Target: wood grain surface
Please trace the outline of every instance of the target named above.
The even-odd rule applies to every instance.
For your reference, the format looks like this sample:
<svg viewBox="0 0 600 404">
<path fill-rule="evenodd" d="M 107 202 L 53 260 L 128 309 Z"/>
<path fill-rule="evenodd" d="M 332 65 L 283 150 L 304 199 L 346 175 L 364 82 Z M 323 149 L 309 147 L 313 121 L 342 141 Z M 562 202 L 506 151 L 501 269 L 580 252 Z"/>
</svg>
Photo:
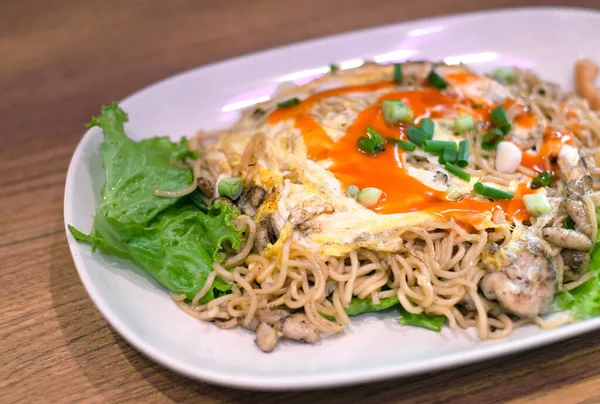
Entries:
<svg viewBox="0 0 600 404">
<path fill-rule="evenodd" d="M 243 401 L 267 403 L 326 402 L 488 402 L 600 402 L 600 333 L 592 333 L 540 349 L 487 362 L 431 374 L 349 388 L 311 392 L 259 393 L 221 388 L 190 380 L 153 363 L 128 345 L 99 314 L 80 283 L 67 246 L 62 213 L 65 175 L 71 155 L 84 130 L 83 125 L 105 104 L 180 71 L 241 54 L 306 39 L 427 16 L 521 5 L 568 5 L 600 8 L 600 1 L 420 0 L 251 0 L 171 1 L 1 0 L 0 11 L 0 402 L 201 402 L 214 403 Z"/>
</svg>

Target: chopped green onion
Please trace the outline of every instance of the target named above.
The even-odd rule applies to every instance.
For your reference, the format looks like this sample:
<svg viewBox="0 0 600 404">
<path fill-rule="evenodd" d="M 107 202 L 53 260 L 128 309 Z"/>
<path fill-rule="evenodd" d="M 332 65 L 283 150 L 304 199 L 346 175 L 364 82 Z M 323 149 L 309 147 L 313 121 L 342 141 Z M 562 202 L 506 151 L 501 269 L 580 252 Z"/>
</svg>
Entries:
<svg viewBox="0 0 600 404">
<path fill-rule="evenodd" d="M 459 167 L 463 168 L 467 166 L 468 165 L 469 157 L 469 144 L 467 140 L 463 140 L 459 142 L 458 151 L 458 155 L 456 165 Z"/>
<path fill-rule="evenodd" d="M 347 196 L 352 198 L 355 199 L 357 198 L 360 191 L 359 187 L 355 185 L 349 185 L 346 191 Z"/>
<path fill-rule="evenodd" d="M 468 115 L 465 115 L 454 118 L 453 127 L 455 133 L 460 134 L 470 131 L 474 129 L 474 121 L 472 117 Z"/>
<path fill-rule="evenodd" d="M 432 139 L 434 134 L 435 125 L 433 121 L 429 118 L 425 118 L 421 120 L 419 124 L 419 128 L 429 136 L 429 139 Z"/>
<path fill-rule="evenodd" d="M 330 64 L 330 73 L 334 73 L 338 71 L 341 68 L 338 65 L 334 64 Z"/>
<path fill-rule="evenodd" d="M 435 87 L 439 89 L 444 89 L 448 87 L 448 83 L 440 76 L 436 73 L 434 69 L 432 67 L 432 69 L 428 76 L 427 75 L 427 80 Z"/>
<path fill-rule="evenodd" d="M 499 81 L 504 82 L 508 84 L 512 84 L 516 82 L 516 75 L 513 69 L 506 67 L 499 67 L 492 72 L 492 78 L 493 78 Z"/>
<path fill-rule="evenodd" d="M 534 194 L 528 194 L 523 196 L 526 208 L 528 212 L 536 216 L 546 215 L 551 212 L 551 207 L 546 196 L 542 193 L 536 193 Z"/>
<path fill-rule="evenodd" d="M 452 148 L 456 149 L 456 143 L 451 141 L 426 140 L 423 145 L 423 150 L 427 152 L 439 154 L 444 152 L 447 148 Z"/>
<path fill-rule="evenodd" d="M 551 185 L 554 181 L 554 175 L 549 172 L 545 171 L 541 173 L 540 173 L 536 178 L 531 181 L 530 188 L 533 189 L 537 189 L 543 187 L 547 187 Z"/>
<path fill-rule="evenodd" d="M 465 181 L 470 182 L 471 176 L 470 174 L 452 163 L 446 162 L 444 166 L 445 169 L 450 173 L 464 180 Z"/>
<path fill-rule="evenodd" d="M 474 192 L 480 195 L 495 199 L 514 199 L 514 193 L 502 190 L 482 184 L 481 182 L 475 183 L 473 188 Z"/>
<path fill-rule="evenodd" d="M 373 128 L 369 126 L 365 129 L 369 137 L 361 136 L 357 141 L 357 147 L 362 151 L 372 155 L 376 155 L 380 152 L 384 150 L 383 143 L 385 143 L 385 139 Z"/>
<path fill-rule="evenodd" d="M 509 133 L 511 129 L 511 125 L 508 120 L 508 118 L 504 109 L 502 106 L 498 106 L 491 111 L 491 119 L 493 126 L 501 130 L 505 134 Z"/>
<path fill-rule="evenodd" d="M 504 134 L 501 129 L 496 128 L 491 130 L 486 134 L 482 138 L 481 145 L 482 149 L 490 151 L 496 149 L 498 145 L 504 138 Z"/>
<path fill-rule="evenodd" d="M 429 139 L 428 135 L 420 129 L 414 126 L 410 125 L 407 129 L 407 133 L 406 131 L 407 136 L 410 141 L 418 146 L 422 146 L 425 141 Z"/>
<path fill-rule="evenodd" d="M 393 138 L 389 137 L 385 138 L 391 142 L 395 144 L 404 150 L 409 151 L 413 151 L 416 149 L 416 145 L 412 143 Z"/>
<path fill-rule="evenodd" d="M 242 178 L 227 177 L 221 179 L 218 184 L 218 192 L 219 196 L 228 198 L 232 200 L 236 200 L 241 194 L 243 190 L 243 182 Z"/>
<path fill-rule="evenodd" d="M 385 144 L 385 139 L 371 126 L 367 126 L 366 129 L 367 134 L 373 139 L 383 144 L 384 142 Z"/>
<path fill-rule="evenodd" d="M 284 101 L 277 104 L 277 108 L 286 108 L 294 106 L 299 104 L 300 102 L 301 101 L 297 98 L 295 97 Z"/>
<path fill-rule="evenodd" d="M 439 159 L 440 164 L 444 164 L 447 162 L 454 163 L 457 161 L 458 155 L 456 144 L 455 143 L 454 148 L 446 148 L 443 152 Z"/>
<path fill-rule="evenodd" d="M 402 64 L 394 64 L 394 80 L 397 84 L 401 84 L 403 83 L 403 79 Z"/>
<path fill-rule="evenodd" d="M 383 113 L 384 119 L 388 124 L 405 123 L 412 123 L 414 116 L 414 114 L 411 108 L 407 106 L 401 101 L 384 100 L 381 104 L 381 109 Z"/>
<path fill-rule="evenodd" d="M 383 192 L 377 188 L 372 187 L 363 188 L 359 193 L 357 197 L 357 201 L 366 207 L 370 207 L 376 205 L 381 197 Z"/>
<path fill-rule="evenodd" d="M 357 147 L 362 151 L 366 153 L 370 154 L 374 156 L 376 155 L 384 149 L 381 143 L 376 141 L 376 140 L 365 136 L 361 136 L 357 141 Z"/>
<path fill-rule="evenodd" d="M 567 217 L 563 222 L 563 227 L 567 229 L 574 230 L 576 225 L 574 221 L 571 217 Z"/>
</svg>

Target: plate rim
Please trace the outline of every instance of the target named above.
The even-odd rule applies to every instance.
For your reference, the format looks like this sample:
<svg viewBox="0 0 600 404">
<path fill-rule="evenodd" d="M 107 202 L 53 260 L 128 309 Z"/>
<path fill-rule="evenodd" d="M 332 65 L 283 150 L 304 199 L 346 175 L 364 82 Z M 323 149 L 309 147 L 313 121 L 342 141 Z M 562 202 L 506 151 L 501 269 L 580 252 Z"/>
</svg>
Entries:
<svg viewBox="0 0 600 404">
<path fill-rule="evenodd" d="M 491 345 L 484 350 L 474 349 L 445 355 L 440 358 L 423 359 L 408 366 L 398 363 L 386 365 L 365 371 L 359 370 L 352 370 L 339 377 L 335 373 L 321 374 L 317 377 L 292 378 L 285 376 L 260 375 L 229 373 L 206 367 L 193 366 L 170 357 L 146 342 L 128 327 L 118 314 L 111 309 L 89 276 L 80 251 L 81 246 L 73 238 L 68 229 L 69 222 L 73 215 L 69 204 L 75 199 L 74 182 L 76 166 L 82 161 L 87 142 L 91 140 L 89 128 L 80 138 L 69 162 L 65 183 L 65 189 L 63 201 L 63 219 L 70 252 L 79 277 L 88 295 L 110 326 L 134 348 L 157 363 L 171 370 L 194 379 L 228 387 L 262 391 L 304 390 L 320 388 L 330 388 L 404 377 L 464 365 L 513 354 L 563 340 L 595 330 L 600 329 L 600 317 L 581 321 L 563 328 L 556 329 L 551 333 L 533 334 L 505 344 Z M 391 23 L 314 38 L 244 54 L 209 64 L 193 67 L 155 81 L 123 98 L 119 103 L 131 102 L 148 92 L 171 81 L 185 80 L 187 76 L 202 71 L 216 69 L 261 55 L 296 49 L 318 42 L 339 38 L 364 35 L 375 31 L 418 24 L 433 24 L 443 22 L 457 23 L 455 20 L 524 12 L 545 14 L 557 12 L 598 18 L 600 23 L 600 10 L 583 7 L 555 6 L 530 6 L 528 7 L 512 7 L 452 14 Z"/>
</svg>

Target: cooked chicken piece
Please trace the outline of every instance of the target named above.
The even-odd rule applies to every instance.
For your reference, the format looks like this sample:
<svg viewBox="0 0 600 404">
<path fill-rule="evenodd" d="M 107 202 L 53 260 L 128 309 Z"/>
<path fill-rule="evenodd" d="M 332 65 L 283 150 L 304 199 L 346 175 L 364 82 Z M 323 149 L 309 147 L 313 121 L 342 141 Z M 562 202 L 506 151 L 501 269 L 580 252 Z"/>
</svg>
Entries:
<svg viewBox="0 0 600 404">
<path fill-rule="evenodd" d="M 295 314 L 286 319 L 283 325 L 283 335 L 284 337 L 309 343 L 314 343 L 320 340 L 319 333 L 315 326 L 311 324 L 305 314 Z"/>
<path fill-rule="evenodd" d="M 568 181 L 579 180 L 588 174 L 587 165 L 580 151 L 573 147 L 568 145 L 563 145 L 560 150 L 557 157 L 559 167 L 562 173 Z"/>
<path fill-rule="evenodd" d="M 593 227 L 591 223 L 591 220 L 584 204 L 581 200 L 567 199 L 564 203 L 565 209 L 566 211 L 575 223 L 577 231 L 578 231 L 590 239 L 592 237 Z"/>
<path fill-rule="evenodd" d="M 525 250 L 518 253 L 513 261 L 502 267 L 501 272 L 492 272 L 483 278 L 480 285 L 485 298 L 492 300 L 497 300 L 504 309 L 523 318 L 529 318 L 549 312 L 555 293 L 555 274 L 550 262 L 547 258 L 529 251 Z"/>
<path fill-rule="evenodd" d="M 251 217 L 255 216 L 258 208 L 263 201 L 266 194 L 266 191 L 262 188 L 256 185 L 252 185 L 244 190 L 244 191 L 237 202 L 237 205 L 242 213 L 247 215 Z"/>
<path fill-rule="evenodd" d="M 281 329 L 285 320 L 290 316 L 290 311 L 283 309 L 274 309 L 270 310 L 266 309 L 258 312 L 257 316 L 260 322 L 266 323 L 272 326 L 278 326 L 275 328 Z"/>
<path fill-rule="evenodd" d="M 587 269 L 590 260 L 590 256 L 587 252 L 569 249 L 563 249 L 561 252 L 561 256 L 563 260 L 565 266 L 569 268 L 574 272 L 580 272 L 583 270 Z"/>
<path fill-rule="evenodd" d="M 256 330 L 256 337 L 255 342 L 263 352 L 271 352 L 275 347 L 277 345 L 278 339 L 277 331 L 272 327 L 265 322 L 261 322 L 258 326 Z"/>
<path fill-rule="evenodd" d="M 542 237 L 548 242 L 558 247 L 578 250 L 587 251 L 591 248 L 593 244 L 591 240 L 583 234 L 573 230 L 562 228 L 549 227 L 542 230 Z"/>
<path fill-rule="evenodd" d="M 215 183 L 206 177 L 202 177 L 202 176 L 197 178 L 197 183 L 200 190 L 206 197 L 211 198 L 214 196 L 215 190 Z"/>
<path fill-rule="evenodd" d="M 562 173 L 567 179 L 567 196 L 563 204 L 565 210 L 575 224 L 575 230 L 565 229 L 548 228 L 543 230 L 543 237 L 548 241 L 560 247 L 577 250 L 586 251 L 590 249 L 593 244 L 592 237 L 593 229 L 592 220 L 582 200 L 583 196 L 592 191 L 593 185 L 593 180 L 589 174 L 586 162 L 581 153 L 571 146 L 566 145 L 561 148 L 558 158 L 559 165 Z"/>
<path fill-rule="evenodd" d="M 592 220 L 596 220 L 591 218 L 581 198 L 593 189 L 593 181 L 590 175 L 587 174 L 587 167 L 583 168 L 584 175 L 578 179 L 572 179 L 567 184 L 567 197 L 564 202 L 564 206 L 567 213 L 575 223 L 575 231 L 567 229 L 544 229 L 545 232 L 544 237 L 548 240 L 559 246 L 572 249 L 586 251 L 590 249 L 593 244 L 592 235 L 593 231 Z"/>
<path fill-rule="evenodd" d="M 267 216 L 257 224 L 257 231 L 255 240 L 254 245 L 255 250 L 259 252 L 265 249 L 270 244 L 274 244 L 277 240 L 277 233 L 274 227 L 270 216 Z"/>
<path fill-rule="evenodd" d="M 255 317 L 253 317 L 250 322 L 246 325 L 244 327 L 249 330 L 254 331 L 256 331 L 259 324 L 259 322 L 257 318 Z M 242 324 L 243 326 L 243 323 Z"/>
<path fill-rule="evenodd" d="M 593 180 L 591 176 L 586 174 L 582 177 L 577 179 L 570 180 L 567 184 L 567 197 L 570 199 L 578 200 L 582 198 L 586 194 L 592 190 L 593 186 Z"/>
<path fill-rule="evenodd" d="M 549 312 L 555 293 L 555 270 L 552 262 L 548 258 L 551 252 L 551 247 L 543 240 L 534 234 L 531 229 L 518 224 L 513 231 L 511 241 L 506 245 L 500 248 L 496 246 L 484 253 L 484 264 L 492 271 L 482 279 L 480 286 L 485 298 L 492 300 L 497 300 L 503 309 L 521 317 L 528 318 Z"/>
</svg>

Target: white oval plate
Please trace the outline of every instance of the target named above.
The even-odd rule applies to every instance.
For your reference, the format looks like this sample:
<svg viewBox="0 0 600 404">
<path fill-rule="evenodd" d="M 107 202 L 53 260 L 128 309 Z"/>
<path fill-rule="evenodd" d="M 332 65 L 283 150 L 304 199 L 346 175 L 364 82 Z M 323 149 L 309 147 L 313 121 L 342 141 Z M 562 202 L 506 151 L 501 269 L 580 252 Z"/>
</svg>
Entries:
<svg viewBox="0 0 600 404">
<path fill-rule="evenodd" d="M 253 334 L 242 329 L 224 330 L 191 318 L 178 309 L 163 289 L 141 270 L 126 262 L 91 251 L 89 246 L 77 243 L 68 233 L 69 244 L 77 270 L 90 296 L 111 325 L 136 348 L 163 365 L 188 376 L 223 385 L 255 389 L 291 389 L 327 387 L 409 375 L 468 363 L 546 344 L 600 328 L 600 317 L 553 330 L 543 330 L 531 325 L 518 329 L 510 338 L 500 341 L 478 342 L 473 331 L 444 329 L 440 334 L 420 329 L 400 326 L 393 320 L 397 315 L 392 312 L 358 317 L 344 335 L 327 338 L 315 346 L 283 341 L 272 354 L 264 354 L 254 345 Z M 461 15 L 410 22 L 329 37 L 249 55 L 189 71 L 153 85 L 125 99 L 121 106 L 129 113 L 128 134 L 135 139 L 167 134 L 175 138 L 193 135 L 197 130 L 225 127 L 233 122 L 241 108 L 269 98 L 279 82 L 291 80 L 298 84 L 327 71 L 329 63 L 334 62 L 345 68 L 353 67 L 363 58 L 383 62 L 425 59 L 468 63 L 478 70 L 487 71 L 499 65 L 513 65 L 535 69 L 541 76 L 571 88 L 572 66 L 577 58 L 584 56 L 600 61 L 600 12 L 555 8 L 509 10 Z M 65 222 L 85 231 L 90 229 L 104 179 L 99 152 L 102 134 L 95 128 L 86 133 L 74 153 L 67 176 L 64 206 Z"/>
</svg>

